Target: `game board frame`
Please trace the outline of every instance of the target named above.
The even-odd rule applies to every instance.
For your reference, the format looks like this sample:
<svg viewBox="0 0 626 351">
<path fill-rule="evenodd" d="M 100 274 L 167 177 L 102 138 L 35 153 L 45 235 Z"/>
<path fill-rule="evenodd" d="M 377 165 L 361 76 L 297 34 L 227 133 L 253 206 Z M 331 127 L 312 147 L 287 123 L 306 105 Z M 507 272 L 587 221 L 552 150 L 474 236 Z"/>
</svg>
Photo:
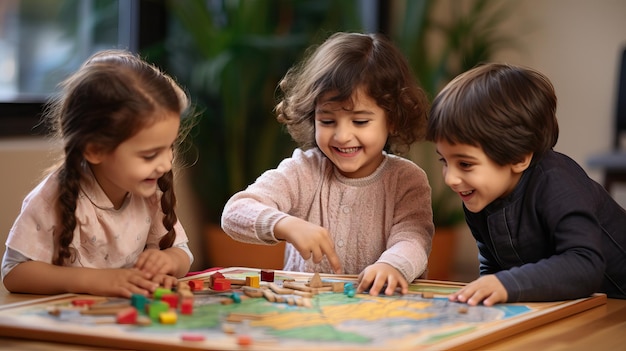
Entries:
<svg viewBox="0 0 626 351">
<path fill-rule="evenodd" d="M 166 342 L 147 339 L 144 334 L 141 338 L 128 332 L 121 332 L 115 325 L 84 329 L 79 328 L 67 329 L 67 325 L 62 323 L 44 323 L 40 325 L 30 325 L 22 322 L 19 317 L 6 312 L 16 311 L 20 309 L 48 305 L 79 296 L 74 294 L 63 294 L 29 301 L 0 306 L 0 335 L 10 337 L 95 346 L 142 350 L 236 350 L 241 348 L 237 345 L 223 345 L 218 342 L 212 344 L 210 340 L 200 343 L 188 342 L 177 339 Z M 606 294 L 596 294 L 591 297 L 569 301 L 523 304 L 534 310 L 522 315 L 506 319 L 463 335 L 431 345 L 418 348 L 420 350 L 444 349 L 449 350 L 463 350 L 474 349 L 510 336 L 563 318 L 606 303 Z M 412 285 L 412 293 L 420 293 L 420 291 L 430 291 L 440 295 L 437 291 L 446 291 L 452 288 L 460 288 L 465 283 L 425 280 L 416 280 Z M 310 273 L 291 272 L 276 270 L 274 274 L 287 276 L 304 281 L 311 277 Z M 234 267 L 218 270 L 225 275 L 242 271 L 249 272 L 260 271 L 259 269 L 240 267 Z M 276 350 L 277 345 L 253 344 L 245 347 L 246 350 Z M 322 279 L 342 279 L 356 281 L 356 275 L 332 275 L 322 274 Z M 216 271 L 212 271 L 183 279 L 184 280 L 207 278 Z M 315 351 L 324 350 L 314 346 Z"/>
</svg>

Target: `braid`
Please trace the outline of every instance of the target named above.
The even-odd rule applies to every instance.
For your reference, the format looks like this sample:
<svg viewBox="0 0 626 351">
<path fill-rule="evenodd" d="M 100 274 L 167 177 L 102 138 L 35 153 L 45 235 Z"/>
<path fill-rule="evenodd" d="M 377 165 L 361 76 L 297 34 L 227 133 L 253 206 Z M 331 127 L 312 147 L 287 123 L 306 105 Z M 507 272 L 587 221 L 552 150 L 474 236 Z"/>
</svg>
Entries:
<svg viewBox="0 0 626 351">
<path fill-rule="evenodd" d="M 166 235 L 162 237 L 159 243 L 160 249 L 165 249 L 172 246 L 176 235 L 174 228 L 174 226 L 177 221 L 177 217 L 175 211 L 176 199 L 173 184 L 173 173 L 171 170 L 158 179 L 158 185 L 163 193 L 161 199 L 161 207 L 164 214 L 163 221 L 163 225 L 168 231 Z"/>
<path fill-rule="evenodd" d="M 70 246 L 73 240 L 73 234 L 77 224 L 75 212 L 77 205 L 77 200 L 79 192 L 80 168 L 81 157 L 75 153 L 72 155 L 68 155 L 58 174 L 59 188 L 59 197 L 57 202 L 59 213 L 59 227 L 57 231 L 56 250 L 53 260 L 53 264 L 61 266 L 69 260 L 71 263 L 75 258 L 75 252 Z"/>
</svg>

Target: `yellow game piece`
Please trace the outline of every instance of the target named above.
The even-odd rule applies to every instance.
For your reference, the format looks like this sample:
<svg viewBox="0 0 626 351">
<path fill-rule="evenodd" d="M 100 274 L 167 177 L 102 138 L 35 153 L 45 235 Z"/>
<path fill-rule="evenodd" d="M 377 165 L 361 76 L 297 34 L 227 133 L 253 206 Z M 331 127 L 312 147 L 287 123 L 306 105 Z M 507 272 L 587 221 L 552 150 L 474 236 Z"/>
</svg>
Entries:
<svg viewBox="0 0 626 351">
<path fill-rule="evenodd" d="M 163 312 L 159 314 L 159 320 L 161 324 L 175 324 L 177 321 L 177 315 L 175 312 L 171 311 L 166 311 L 168 312 Z"/>
<path fill-rule="evenodd" d="M 247 276 L 246 279 L 246 286 L 247 286 L 255 288 L 259 288 L 260 286 L 260 277 L 258 276 Z"/>
</svg>

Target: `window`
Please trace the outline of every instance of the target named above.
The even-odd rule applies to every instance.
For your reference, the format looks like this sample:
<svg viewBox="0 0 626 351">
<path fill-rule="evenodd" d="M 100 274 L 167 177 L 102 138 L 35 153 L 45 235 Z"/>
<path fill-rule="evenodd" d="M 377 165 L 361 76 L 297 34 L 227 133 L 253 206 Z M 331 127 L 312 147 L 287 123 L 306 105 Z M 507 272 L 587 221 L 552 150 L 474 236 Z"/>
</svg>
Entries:
<svg viewBox="0 0 626 351">
<path fill-rule="evenodd" d="M 101 49 L 122 48 L 137 52 L 139 48 L 139 37 L 141 30 L 139 26 L 139 7 L 141 3 L 153 3 L 146 6 L 147 11 L 156 7 L 164 8 L 162 1 L 115 0 L 1 0 L 0 5 L 0 84 L 0 136 L 41 134 L 43 130 L 38 124 L 43 106 L 60 81 L 77 69 L 88 56 Z M 157 15 L 153 24 L 162 25 Z"/>
</svg>

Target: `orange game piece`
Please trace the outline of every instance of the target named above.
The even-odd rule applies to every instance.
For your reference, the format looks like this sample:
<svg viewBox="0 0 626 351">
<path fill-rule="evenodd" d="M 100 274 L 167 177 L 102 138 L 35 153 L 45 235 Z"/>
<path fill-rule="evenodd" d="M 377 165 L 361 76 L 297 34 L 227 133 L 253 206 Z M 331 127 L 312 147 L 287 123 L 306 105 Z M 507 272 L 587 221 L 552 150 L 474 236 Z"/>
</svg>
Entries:
<svg viewBox="0 0 626 351">
<path fill-rule="evenodd" d="M 190 280 L 188 283 L 189 286 L 192 291 L 198 291 L 203 289 L 204 281 L 199 279 L 195 279 L 197 280 Z"/>
<path fill-rule="evenodd" d="M 243 335 L 238 335 L 237 340 L 237 344 L 241 346 L 247 346 L 252 344 L 252 339 L 249 335 L 245 335 L 241 334 Z"/>
</svg>

